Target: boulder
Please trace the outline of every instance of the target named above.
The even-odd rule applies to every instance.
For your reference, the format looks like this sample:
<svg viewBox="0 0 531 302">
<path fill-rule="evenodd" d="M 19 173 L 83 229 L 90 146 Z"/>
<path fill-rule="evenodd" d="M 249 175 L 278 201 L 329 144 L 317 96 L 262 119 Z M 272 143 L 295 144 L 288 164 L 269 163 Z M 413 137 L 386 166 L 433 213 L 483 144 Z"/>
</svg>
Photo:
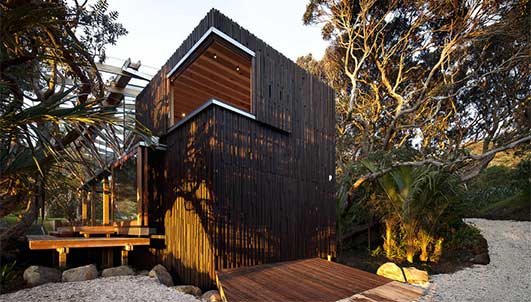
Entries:
<svg viewBox="0 0 531 302">
<path fill-rule="evenodd" d="M 222 302 L 221 297 L 218 291 L 216 290 L 212 290 L 205 292 L 201 297 L 201 301 L 208 302 Z"/>
<path fill-rule="evenodd" d="M 471 262 L 475 264 L 477 264 L 486 265 L 490 263 L 490 258 L 488 253 L 483 253 L 476 255 L 470 259 Z"/>
<path fill-rule="evenodd" d="M 102 277 L 125 276 L 126 275 L 134 275 L 135 273 L 133 269 L 129 266 L 125 265 L 122 266 L 109 268 L 103 270 L 102 273 Z"/>
<path fill-rule="evenodd" d="M 402 282 L 406 282 L 404 275 L 401 268 L 395 264 L 391 262 L 387 262 L 380 266 L 377 271 L 377 275 L 378 275 L 394 280 Z"/>
<path fill-rule="evenodd" d="M 202 292 L 201 289 L 195 286 L 191 285 L 179 285 L 173 287 L 176 291 L 191 295 L 198 297 L 201 297 Z"/>
<path fill-rule="evenodd" d="M 171 276 L 165 267 L 159 264 L 158 264 L 149 272 L 148 276 L 156 278 L 160 283 L 170 287 L 174 285 L 173 280 Z"/>
<path fill-rule="evenodd" d="M 137 275 L 146 276 L 147 276 L 149 275 L 149 271 L 147 270 L 141 270 L 137 272 Z"/>
<path fill-rule="evenodd" d="M 405 267 L 403 269 L 407 282 L 411 284 L 421 286 L 426 288 L 429 284 L 429 277 L 427 271 L 416 269 L 418 268 L 412 267 Z"/>
<path fill-rule="evenodd" d="M 53 282 L 61 282 L 61 272 L 57 269 L 41 266 L 30 266 L 25 270 L 23 274 L 23 278 L 27 283 L 28 285 L 33 286 Z"/>
<path fill-rule="evenodd" d="M 98 277 L 98 272 L 96 266 L 92 264 L 84 266 L 83 266 L 70 269 L 63 272 L 62 277 L 62 281 L 65 282 L 84 281 L 94 279 Z"/>
</svg>

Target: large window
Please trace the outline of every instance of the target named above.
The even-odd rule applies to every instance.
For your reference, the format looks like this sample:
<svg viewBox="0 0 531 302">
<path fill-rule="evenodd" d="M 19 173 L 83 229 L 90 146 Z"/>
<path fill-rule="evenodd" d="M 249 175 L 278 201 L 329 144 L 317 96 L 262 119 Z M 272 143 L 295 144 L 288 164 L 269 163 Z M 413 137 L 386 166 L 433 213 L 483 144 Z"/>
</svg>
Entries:
<svg viewBox="0 0 531 302">
<path fill-rule="evenodd" d="M 215 34 L 211 29 L 176 66 L 170 75 L 173 103 L 173 124 L 184 118 L 207 101 L 213 98 L 248 112 L 252 111 L 251 94 L 252 57 L 255 54 L 230 38 L 224 38 L 222 33 Z"/>
</svg>

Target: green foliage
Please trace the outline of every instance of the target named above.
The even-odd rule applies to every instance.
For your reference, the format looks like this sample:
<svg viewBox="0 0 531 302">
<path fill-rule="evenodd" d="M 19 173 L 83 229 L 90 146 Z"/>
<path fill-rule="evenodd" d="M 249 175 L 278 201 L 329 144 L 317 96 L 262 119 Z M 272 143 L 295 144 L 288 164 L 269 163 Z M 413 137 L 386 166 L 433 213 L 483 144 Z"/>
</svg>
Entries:
<svg viewBox="0 0 531 302">
<path fill-rule="evenodd" d="M 525 190 L 518 193 L 508 198 L 494 203 L 489 205 L 483 209 L 480 210 L 477 216 L 482 217 L 489 219 L 506 220 L 519 220 L 526 221 L 531 220 L 531 196 L 529 190 Z"/>
<path fill-rule="evenodd" d="M 71 223 L 75 221 L 77 217 L 77 210 L 80 200 L 77 191 L 78 181 L 71 179 L 63 181 L 63 185 L 59 186 L 50 184 L 47 187 L 47 197 L 46 201 L 47 207 L 47 211 L 46 215 L 49 217 L 59 217 L 64 218 Z"/>
<path fill-rule="evenodd" d="M 49 185 L 62 185 L 65 179 L 71 178 L 81 182 L 86 173 L 103 163 L 95 145 L 97 135 L 108 141 L 112 149 L 119 151 L 118 137 L 114 134 L 117 127 L 124 128 L 124 123 L 115 116 L 115 109 L 103 104 L 103 82 L 95 67 L 95 57 L 104 57 L 104 45 L 115 42 L 118 37 L 126 33 L 122 25 L 116 22 L 117 13 L 107 11 L 106 1 L 98 1 L 95 5 L 87 7 L 61 1 L 12 1 L 0 4 L 0 36 L 2 40 L 0 48 L 0 136 L 0 217 L 26 206 L 34 191 L 45 182 Z M 125 128 L 135 127 L 127 122 Z"/>
<path fill-rule="evenodd" d="M 26 209 L 19 225 L 0 233 L 0 244 L 7 242 L 10 238 L 21 234 L 35 219 L 35 214 L 44 196 L 51 204 L 62 207 L 68 219 L 72 219 L 76 201 L 75 190 L 83 184 L 86 176 L 93 175 L 108 164 L 107 152 L 101 152 L 97 140 L 101 139 L 116 154 L 121 155 L 127 152 L 128 145 L 120 133 L 138 134 L 150 144 L 150 134 L 131 118 L 124 119 L 116 113 L 116 104 L 105 102 L 104 83 L 96 67 L 96 60 L 102 61 L 105 57 L 105 46 L 113 43 L 127 32 L 117 20 L 119 13 L 108 10 L 107 0 L 99 0 L 91 3 L 66 1 L 32 1 L 14 0 L 0 3 L 0 110 L 0 217 Z M 51 194 L 41 194 L 46 191 Z"/>
<path fill-rule="evenodd" d="M 16 265 L 16 261 L 11 262 L 13 263 L 9 263 L 3 264 L 0 268 L 0 288 L 2 288 L 13 281 L 16 277 L 15 267 Z"/>
<path fill-rule="evenodd" d="M 448 248 L 454 248 L 473 247 L 479 245 L 479 241 L 482 237 L 478 228 L 463 223 L 457 225 L 454 229 L 455 231 L 448 235 Z"/>
<path fill-rule="evenodd" d="M 499 166 L 492 166 L 483 171 L 480 175 L 473 179 L 467 184 L 466 189 L 456 198 L 460 208 L 466 209 L 466 216 L 471 217 L 486 217 L 490 218 L 527 220 L 531 219 L 530 215 L 531 201 L 529 197 L 531 188 L 531 159 L 523 159 L 515 167 Z"/>
<path fill-rule="evenodd" d="M 336 193 L 337 207 L 339 215 L 341 218 L 339 223 L 345 224 L 347 226 L 353 224 L 368 223 L 368 218 L 366 214 L 367 210 L 364 206 L 370 197 L 374 192 L 374 186 L 361 186 L 358 190 L 352 191 L 352 186 L 359 176 L 365 174 L 370 171 L 365 164 L 369 163 L 376 168 L 384 168 L 399 160 L 408 161 L 412 161 L 418 158 L 419 154 L 417 150 L 406 147 L 401 147 L 388 152 L 386 151 L 376 151 L 367 156 L 367 161 L 352 162 L 348 162 L 338 167 L 338 180 Z"/>
<path fill-rule="evenodd" d="M 404 166 L 396 168 L 376 179 L 365 183 L 360 189 L 351 192 L 347 191 L 352 185 L 352 180 L 369 171 L 373 173 L 382 169 L 398 158 L 405 160 L 410 160 L 416 156 L 414 150 L 398 150 L 393 154 L 386 156 L 376 156 L 380 161 L 376 162 L 365 160 L 360 164 L 349 166 L 340 182 L 340 188 L 338 192 L 338 207 L 340 211 L 339 226 L 343 232 L 350 227 L 367 222 L 367 217 L 373 216 L 382 221 L 386 227 L 383 237 L 383 251 L 388 259 L 406 259 L 412 262 L 415 255 L 420 252 L 423 261 L 427 261 L 429 253 L 435 250 L 435 246 L 448 224 L 458 220 L 461 216 L 460 210 L 453 201 L 460 192 L 461 187 L 459 178 L 448 171 L 430 166 Z M 351 207 L 340 207 L 348 203 Z"/>
<path fill-rule="evenodd" d="M 115 170 L 115 191 L 116 209 L 115 216 L 118 221 L 123 220 L 130 220 L 136 218 L 137 209 L 136 194 L 136 156 L 130 158 L 121 165 L 120 168 Z"/>
<path fill-rule="evenodd" d="M 322 35 L 330 44 L 322 60 L 316 61 L 310 56 L 299 57 L 298 64 L 314 74 L 324 77 L 336 91 L 336 125 L 338 132 L 336 143 L 338 163 L 361 160 L 380 150 L 390 151 L 400 146 L 416 144 L 425 159 L 436 159 L 449 162 L 465 155 L 471 142 L 484 142 L 482 153 L 531 134 L 530 127 L 529 101 L 531 82 L 528 30 L 531 18 L 529 1 L 512 0 L 494 1 L 437 1 L 309 0 L 302 18 L 305 24 L 321 25 Z M 474 166 L 473 160 L 459 168 L 466 172 L 466 165 Z"/>
</svg>

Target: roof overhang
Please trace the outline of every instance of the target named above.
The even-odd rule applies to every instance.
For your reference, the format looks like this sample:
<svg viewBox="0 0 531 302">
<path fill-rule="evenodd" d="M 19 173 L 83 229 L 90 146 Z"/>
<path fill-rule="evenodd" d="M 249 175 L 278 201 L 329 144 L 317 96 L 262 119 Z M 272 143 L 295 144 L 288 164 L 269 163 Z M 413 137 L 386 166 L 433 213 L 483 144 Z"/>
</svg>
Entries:
<svg viewBox="0 0 531 302">
<path fill-rule="evenodd" d="M 253 57 L 255 56 L 255 52 L 245 46 L 227 35 L 215 27 L 211 27 L 193 46 L 181 59 L 167 74 L 166 77 L 169 78 L 174 74 L 175 74 L 178 69 L 195 53 L 206 40 L 212 36 L 215 36 L 221 39 L 240 50 L 249 55 Z"/>
</svg>

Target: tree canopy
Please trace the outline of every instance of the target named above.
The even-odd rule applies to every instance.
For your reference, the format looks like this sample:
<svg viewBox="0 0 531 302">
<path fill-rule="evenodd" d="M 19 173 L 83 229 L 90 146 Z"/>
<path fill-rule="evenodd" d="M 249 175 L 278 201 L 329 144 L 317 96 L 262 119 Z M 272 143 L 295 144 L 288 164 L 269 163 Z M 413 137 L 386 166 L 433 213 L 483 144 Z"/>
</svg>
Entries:
<svg viewBox="0 0 531 302">
<path fill-rule="evenodd" d="M 108 11 L 108 3 L 102 0 L 92 4 L 56 0 L 52 1 L 1 0 L 0 9 L 0 138 L 0 217 L 24 207 L 27 215 L 23 220 L 26 225 L 35 219 L 36 198 L 43 193 L 44 187 L 63 186 L 71 184 L 79 186 L 88 172 L 102 164 L 101 156 L 97 149 L 95 137 L 103 137 L 116 152 L 121 152 L 117 132 L 117 128 L 134 127 L 132 123 L 125 123 L 116 118 L 113 104 L 104 103 L 104 83 L 95 65 L 96 61 L 105 61 L 105 47 L 127 33 L 124 27 L 117 22 L 118 12 Z M 2 242 L 12 233 L 1 235 Z"/>
<path fill-rule="evenodd" d="M 311 0 L 302 19 L 307 24 L 321 24 L 323 37 L 331 43 L 323 59 L 319 62 L 307 57 L 300 57 L 298 63 L 329 82 L 337 91 L 337 154 L 340 173 L 348 165 L 377 151 L 392 151 L 403 147 L 416 149 L 419 155 L 415 161 L 395 165 L 429 164 L 450 167 L 462 174 L 463 180 L 472 177 L 491 160 L 496 152 L 531 140 L 529 49 L 529 26 L 531 21 L 528 1 L 381 1 L 371 0 L 349 1 L 319 1 Z M 483 142 L 482 154 L 470 154 L 466 148 L 471 142 Z"/>
<path fill-rule="evenodd" d="M 462 184 L 477 176 L 499 152 L 510 149 L 529 150 L 531 138 L 531 62 L 530 41 L 531 15 L 528 1 L 514 0 L 491 1 L 477 0 L 468 1 L 326 0 L 309 0 L 303 18 L 304 24 L 321 25 L 323 39 L 330 43 L 322 60 L 317 60 L 310 55 L 298 58 L 298 64 L 333 87 L 336 92 L 336 133 L 338 224 L 339 244 L 362 225 L 372 225 L 372 214 L 385 224 L 383 249 L 390 260 L 402 252 L 411 263 L 419 248 L 421 261 L 440 255 L 444 230 L 457 212 L 450 200 L 458 197 Z M 437 206 L 426 204 L 432 201 L 439 202 Z M 409 187 L 407 180 L 414 180 Z"/>
</svg>

